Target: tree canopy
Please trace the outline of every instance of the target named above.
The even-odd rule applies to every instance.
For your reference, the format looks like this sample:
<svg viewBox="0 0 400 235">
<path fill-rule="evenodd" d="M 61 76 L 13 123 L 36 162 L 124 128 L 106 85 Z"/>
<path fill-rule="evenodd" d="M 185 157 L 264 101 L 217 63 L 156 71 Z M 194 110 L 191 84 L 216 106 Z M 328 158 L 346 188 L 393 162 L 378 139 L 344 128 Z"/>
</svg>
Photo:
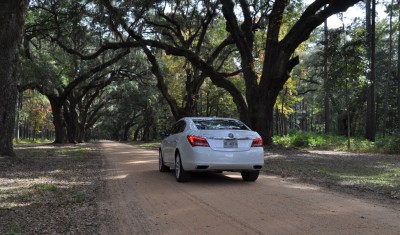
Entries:
<svg viewBox="0 0 400 235">
<path fill-rule="evenodd" d="M 19 72 L 3 71 L 0 79 L 11 82 L 13 88 L 7 88 L 9 99 L 2 99 L 0 110 L 17 110 L 17 118 L 10 114 L 0 142 L 3 154 L 11 154 L 13 129 L 21 130 L 24 125 L 41 125 L 54 134 L 55 143 L 88 141 L 92 138 L 110 138 L 118 140 L 139 139 L 147 141 L 157 138 L 158 131 L 165 129 L 174 121 L 186 116 L 227 116 L 239 118 L 262 136 L 266 144 L 271 144 L 273 135 L 285 134 L 294 129 L 352 135 L 366 135 L 372 141 L 376 134 L 368 132 L 376 128 L 379 133 L 395 134 L 400 126 L 400 81 L 395 62 L 399 57 L 395 45 L 398 41 L 398 2 L 386 1 L 378 3 L 387 8 L 387 14 L 381 18 L 374 17 L 376 1 L 369 1 L 363 5 L 361 0 L 269 1 L 242 0 L 140 1 L 125 0 L 119 1 L 102 0 L 64 1 L 34 0 L 20 3 L 28 9 L 26 15 L 23 7 L 18 21 L 20 28 L 15 31 L 15 54 L 19 47 L 19 63 L 8 52 L 0 57 L 17 67 Z M 39 105 L 26 110 L 27 104 L 38 104 L 21 100 L 17 109 L 12 108 L 16 104 L 17 90 L 21 93 L 41 94 L 40 98 L 49 104 L 52 116 L 42 115 L 43 122 L 27 122 L 26 117 L 39 118 L 32 113 Z M 330 16 L 339 15 L 357 4 L 366 14 L 365 18 L 356 19 L 350 23 L 342 21 L 343 27 L 330 29 L 325 23 Z M 2 21 L 12 24 L 4 16 L 17 9 L 10 3 L 10 8 L 2 8 Z M 5 39 L 13 32 L 2 30 Z M 50 121 L 55 128 L 47 126 Z"/>
</svg>

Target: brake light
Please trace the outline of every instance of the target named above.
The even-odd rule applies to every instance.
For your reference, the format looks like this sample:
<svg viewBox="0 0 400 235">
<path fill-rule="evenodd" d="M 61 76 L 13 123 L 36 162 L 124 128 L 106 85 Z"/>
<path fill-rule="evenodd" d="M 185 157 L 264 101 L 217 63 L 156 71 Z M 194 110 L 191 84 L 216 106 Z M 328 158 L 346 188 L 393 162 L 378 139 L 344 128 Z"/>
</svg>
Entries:
<svg viewBox="0 0 400 235">
<path fill-rule="evenodd" d="M 189 135 L 188 137 L 187 135 L 187 138 L 189 142 L 193 147 L 197 146 L 202 147 L 209 147 L 209 145 L 206 139 L 201 137 Z"/>
<path fill-rule="evenodd" d="M 252 143 L 252 146 L 250 147 L 263 147 L 263 141 L 261 137 L 254 139 Z"/>
</svg>

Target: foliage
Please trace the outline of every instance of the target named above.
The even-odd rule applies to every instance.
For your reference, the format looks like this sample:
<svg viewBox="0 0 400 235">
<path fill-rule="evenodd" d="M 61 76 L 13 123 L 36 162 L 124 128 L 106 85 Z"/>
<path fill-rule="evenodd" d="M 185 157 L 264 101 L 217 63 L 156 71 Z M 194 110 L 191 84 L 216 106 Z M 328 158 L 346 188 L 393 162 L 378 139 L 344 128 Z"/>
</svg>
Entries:
<svg viewBox="0 0 400 235">
<path fill-rule="evenodd" d="M 20 129 L 20 137 L 27 139 L 29 137 L 25 132 L 24 134 L 25 129 L 31 130 L 33 139 L 38 138 L 47 138 L 43 135 L 45 130 L 50 131 L 54 130 L 54 127 L 52 123 L 52 112 L 50 104 L 47 98 L 39 93 L 33 90 L 27 90 L 20 95 L 19 106 L 17 111 L 19 121 L 18 125 Z"/>
<path fill-rule="evenodd" d="M 378 137 L 375 143 L 375 148 L 381 151 L 389 153 L 400 153 L 400 136 L 399 134 L 395 134 L 397 135 L 382 137 Z"/>
<path fill-rule="evenodd" d="M 14 144 L 36 144 L 47 143 L 51 143 L 52 141 L 52 140 L 40 138 L 30 139 L 32 138 L 27 139 L 23 138 L 21 138 L 18 140 L 14 139 Z"/>
<path fill-rule="evenodd" d="M 94 137 L 126 141 L 133 138 L 131 128 L 134 127 L 141 129 L 145 126 L 153 125 L 155 113 L 159 106 L 158 101 L 159 97 L 151 85 L 154 84 L 150 76 L 146 82 L 142 81 L 124 81 L 116 82 L 104 90 L 103 99 L 109 100 L 106 108 L 102 111 L 102 115 L 99 119 L 94 128 Z M 143 80 L 147 80 L 144 77 Z"/>
<path fill-rule="evenodd" d="M 366 77 L 367 68 L 364 19 L 356 19 L 349 24 L 343 21 L 343 27 L 329 29 L 327 43 L 321 27 L 314 30 L 308 41 L 301 43 L 286 56 L 291 59 L 300 56 L 301 61 L 291 72 L 287 79 L 273 77 L 276 70 L 285 64 L 283 60 L 266 71 L 268 56 L 273 56 L 267 64 L 275 63 L 286 50 L 275 54 L 275 49 L 292 47 L 292 43 L 282 42 L 299 21 L 308 5 L 302 0 L 268 2 L 250 1 L 250 15 L 244 14 L 242 5 L 233 0 L 236 9 L 228 14 L 222 7 L 228 8 L 229 1 L 202 1 L 198 0 L 182 2 L 158 1 L 149 2 L 125 0 L 121 1 L 31 1 L 31 7 L 26 19 L 27 24 L 24 43 L 21 49 L 21 67 L 19 78 L 21 85 L 37 83 L 36 89 L 48 95 L 62 97 L 65 87 L 100 63 L 112 57 L 122 48 L 130 47 L 131 53 L 103 72 L 94 74 L 74 87 L 67 96 L 64 108 L 74 102 L 79 103 L 67 109 L 78 121 L 80 130 L 95 126 L 93 133 L 96 137 L 119 139 L 134 138 L 136 132 L 141 138 L 144 132 L 151 132 L 149 139 L 158 138 L 158 131 L 169 127 L 174 118 L 187 115 L 208 116 L 222 116 L 242 118 L 258 113 L 251 118 L 251 122 L 260 117 L 267 103 L 273 100 L 277 130 L 274 134 L 285 134 L 292 130 L 301 130 L 319 133 L 324 131 L 324 92 L 329 91 L 331 123 L 331 134 L 340 134 L 344 132 L 347 119 L 346 110 L 350 110 L 351 133 L 354 138 L 365 133 L 366 89 L 368 84 Z M 383 130 L 384 100 L 389 97 L 389 124 L 386 129 L 390 135 L 396 134 L 396 86 L 395 65 L 391 77 L 388 73 L 388 22 L 385 15 L 377 24 L 377 125 Z M 150 43 L 147 47 L 156 58 L 169 94 L 175 102 L 181 115 L 171 115 L 171 103 L 160 90 L 160 83 L 150 74 L 153 70 L 142 48 L 137 42 Z M 30 126 L 51 126 L 47 114 L 22 110 L 19 115 L 21 119 L 30 121 Z M 270 20 L 272 8 L 282 2 L 282 24 L 274 31 Z M 328 80 L 323 82 L 324 45 L 328 46 Z M 100 87 L 84 94 L 89 86 L 111 78 L 115 81 L 108 86 Z M 272 32 L 276 32 L 275 42 L 282 46 L 272 46 L 266 52 L 268 35 Z M 300 138 L 296 144 L 308 146 L 319 145 L 318 141 L 305 142 Z M 386 77 L 391 80 L 389 94 L 384 90 Z M 398 27 L 398 5 L 396 5 L 394 18 L 396 31 Z M 249 47 L 240 49 L 240 41 L 245 36 Z M 256 123 L 266 123 L 270 121 L 270 117 L 264 117 Z M 352 146 L 370 145 L 356 140 Z M 276 94 L 281 90 L 277 96 L 266 99 L 263 95 Z M 228 15 L 237 19 L 237 23 L 230 22 Z M 98 109 L 97 113 L 91 118 L 84 119 Z M 265 92 L 272 87 L 276 88 L 276 92 Z M 200 67 L 202 61 L 211 68 Z M 253 31 L 245 30 L 251 23 Z M 217 48 L 221 49 L 220 53 L 213 55 Z M 237 93 L 227 89 L 229 84 Z M 383 1 L 389 9 L 390 1 Z M 242 35 L 237 39 L 233 31 Z M 251 66 L 242 63 L 248 59 Z M 258 131 L 266 129 L 251 126 Z M 31 103 L 40 102 L 33 97 Z M 194 107 L 189 113 L 186 107 Z M 259 85 L 264 78 L 263 88 Z M 393 62 L 397 53 L 393 53 Z M 272 78 L 274 84 L 268 84 Z M 225 47 L 218 48 L 225 42 Z M 339 3 L 334 2 L 325 7 Z M 85 111 L 87 105 L 91 106 Z"/>
<path fill-rule="evenodd" d="M 296 131 L 284 136 L 277 136 L 273 137 L 275 144 L 280 145 L 286 147 L 290 147 L 310 149 L 345 150 L 349 150 L 347 147 L 347 138 L 344 136 L 331 135 L 323 134 L 317 134 L 312 132 Z M 355 151 L 375 152 L 388 153 L 400 153 L 400 149 L 399 145 L 400 137 L 398 136 L 388 136 L 386 137 L 378 137 L 376 143 L 360 138 L 351 138 L 351 146 L 350 150 Z"/>
</svg>

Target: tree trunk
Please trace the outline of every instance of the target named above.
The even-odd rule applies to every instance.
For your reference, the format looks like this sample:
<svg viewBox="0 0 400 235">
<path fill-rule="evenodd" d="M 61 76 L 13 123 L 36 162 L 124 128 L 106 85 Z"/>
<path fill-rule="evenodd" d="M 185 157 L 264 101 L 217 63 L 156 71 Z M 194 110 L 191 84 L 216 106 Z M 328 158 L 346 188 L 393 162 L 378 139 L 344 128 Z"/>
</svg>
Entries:
<svg viewBox="0 0 400 235">
<path fill-rule="evenodd" d="M 22 102 L 23 97 L 23 92 L 19 92 L 18 97 L 17 105 L 16 124 L 16 133 L 15 139 L 16 137 L 16 142 L 18 143 L 20 139 L 20 112 L 22 109 L 23 100 Z"/>
<path fill-rule="evenodd" d="M 400 131 L 400 31 L 399 29 L 398 36 L 398 40 L 397 57 L 397 122 L 396 120 L 397 126 L 397 130 Z M 398 0 L 397 3 L 400 4 L 400 0 Z M 400 14 L 399 16 L 399 22 L 400 20 Z"/>
<path fill-rule="evenodd" d="M 68 100 L 70 101 L 68 103 L 68 101 L 64 103 L 64 116 L 66 123 L 67 136 L 69 143 L 77 144 L 78 134 L 78 125 L 79 127 L 78 119 L 78 115 L 76 109 L 76 105 L 77 105 L 74 99 L 72 98 Z"/>
<path fill-rule="evenodd" d="M 186 89 L 186 101 L 185 105 L 183 109 L 184 110 L 183 114 L 180 115 L 183 116 L 197 116 L 198 110 L 198 104 L 200 89 L 205 80 L 206 76 L 197 69 L 194 69 L 190 67 L 186 69 L 186 73 L 187 77 L 185 91 Z"/>
<path fill-rule="evenodd" d="M 375 141 L 376 129 L 376 123 L 375 100 L 375 73 L 376 75 L 375 68 L 375 14 L 376 16 L 375 7 L 375 0 L 367 0 L 366 9 L 367 33 L 368 57 L 370 65 L 370 68 L 367 76 L 370 82 L 368 89 L 367 100 L 367 109 L 366 132 L 366 139 L 371 141 Z"/>
<path fill-rule="evenodd" d="M 392 74 L 392 67 L 393 41 L 393 24 L 392 20 L 393 16 L 393 8 L 394 0 L 392 0 L 391 3 L 389 13 L 389 57 L 387 75 L 385 85 L 385 96 L 384 113 L 383 134 L 384 137 L 388 128 L 388 120 L 389 104 L 390 92 L 391 94 L 390 89 Z"/>
<path fill-rule="evenodd" d="M 330 132 L 330 107 L 329 98 L 328 77 L 328 29 L 327 20 L 325 20 L 324 25 L 324 65 L 323 69 L 324 83 L 324 114 L 325 132 L 326 134 Z"/>
<path fill-rule="evenodd" d="M 122 141 L 128 141 L 129 134 L 129 130 L 131 126 L 132 125 L 125 125 L 123 128 L 123 132 Z"/>
<path fill-rule="evenodd" d="M 65 127 L 65 123 L 62 112 L 62 104 L 59 103 L 57 98 L 48 97 L 49 100 L 52 108 L 53 120 L 53 122 L 55 130 L 55 138 L 54 143 L 60 144 L 65 143 L 65 138 L 66 132 Z"/>
<path fill-rule="evenodd" d="M 271 91 L 263 93 L 262 96 L 258 102 L 249 102 L 249 110 L 253 110 L 251 128 L 256 131 L 260 134 L 263 140 L 264 144 L 272 144 L 273 129 L 274 117 L 274 109 L 277 98 L 280 90 L 271 90 Z"/>
<path fill-rule="evenodd" d="M 144 126 L 142 125 L 140 126 L 138 126 L 134 133 L 133 141 L 137 141 L 139 137 L 139 133 Z"/>
<path fill-rule="evenodd" d="M 0 23 L 1 27 L 0 34 L 0 92 L 0 144 L 0 155 L 15 156 L 13 148 L 13 135 L 15 124 L 16 105 L 18 93 L 16 79 L 16 70 L 18 63 L 18 50 L 21 40 L 22 33 L 24 25 L 24 14 L 29 1 L 25 0 L 3 0 L 0 4 Z"/>
</svg>

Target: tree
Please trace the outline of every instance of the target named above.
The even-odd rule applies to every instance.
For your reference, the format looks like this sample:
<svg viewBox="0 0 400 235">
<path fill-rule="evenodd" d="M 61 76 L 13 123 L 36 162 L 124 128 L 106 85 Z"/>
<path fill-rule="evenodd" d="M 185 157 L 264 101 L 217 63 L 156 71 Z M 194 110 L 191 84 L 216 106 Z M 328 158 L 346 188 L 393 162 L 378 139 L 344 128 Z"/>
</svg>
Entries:
<svg viewBox="0 0 400 235">
<path fill-rule="evenodd" d="M 100 118 L 95 130 L 98 134 L 100 138 L 109 138 L 115 140 L 119 140 L 128 141 L 130 131 L 134 128 L 138 134 L 140 130 L 143 134 L 143 139 L 147 141 L 151 138 L 150 131 L 155 121 L 155 112 L 159 106 L 157 100 L 157 95 L 154 95 L 155 91 L 154 86 L 154 81 L 148 77 L 141 80 L 121 81 L 117 81 L 113 84 L 104 90 L 105 92 L 102 97 L 102 101 L 107 100 L 107 105 L 103 110 L 103 114 Z"/>
<path fill-rule="evenodd" d="M 324 117 L 325 129 L 325 133 L 329 133 L 330 131 L 330 110 L 329 95 L 328 80 L 328 29 L 328 24 L 327 20 L 325 20 L 324 25 L 324 57 L 323 55 L 324 61 L 324 65 L 323 69 L 324 75 L 323 73 L 324 81 Z"/>
<path fill-rule="evenodd" d="M 52 124 L 51 106 L 47 98 L 38 92 L 34 90 L 28 90 L 20 94 L 19 107 L 18 113 L 19 117 L 19 121 L 16 129 L 21 130 L 20 137 L 27 139 L 43 138 L 52 139 L 48 137 L 50 137 L 53 133 L 54 128 Z M 18 141 L 17 137 L 15 141 Z"/>
<path fill-rule="evenodd" d="M 365 134 L 365 105 L 366 97 L 366 76 L 367 64 L 365 42 L 365 22 L 360 19 L 356 19 L 349 25 L 338 28 L 333 28 L 328 30 L 328 42 L 325 44 L 324 28 L 322 27 L 315 31 L 306 46 L 306 50 L 301 55 L 302 59 L 302 63 L 295 68 L 292 78 L 298 83 L 296 90 L 302 101 L 295 104 L 296 112 L 289 119 L 289 126 L 293 129 L 298 129 L 303 126 L 302 122 L 308 121 L 308 130 L 316 131 L 320 133 L 324 132 L 325 118 L 325 112 L 323 102 L 327 90 L 329 94 L 330 111 L 331 121 L 331 134 L 336 133 L 342 135 L 347 135 L 349 130 L 352 136 Z M 324 80 L 324 56 L 327 56 L 329 80 Z M 348 102 L 344 99 L 348 93 Z M 344 108 L 348 106 L 349 114 Z M 301 73 L 296 71 L 301 70 Z"/>
<path fill-rule="evenodd" d="M 299 58 L 295 54 L 297 47 L 309 38 L 311 32 L 331 15 L 344 11 L 361 0 L 336 1 L 324 0 L 318 0 L 309 5 L 298 20 L 283 37 L 281 33 L 284 16 L 289 10 L 288 6 L 293 6 L 286 0 L 279 0 L 272 2 L 262 2 L 240 1 L 237 5 L 231 0 L 221 0 L 223 15 L 226 21 L 226 29 L 237 48 L 240 67 L 245 85 L 244 97 L 239 89 L 212 65 L 206 61 L 189 48 L 182 47 L 176 44 L 171 44 L 157 40 L 153 40 L 138 33 L 135 28 L 122 17 L 109 1 L 105 2 L 114 23 L 114 27 L 119 26 L 124 29 L 134 41 L 162 49 L 168 54 L 183 56 L 195 66 L 208 75 L 214 84 L 227 90 L 232 96 L 242 120 L 261 134 L 266 143 L 272 143 L 273 111 L 277 97 L 288 79 L 292 70 L 299 62 Z M 257 70 L 254 56 L 255 38 L 257 31 L 268 32 L 262 52 L 264 59 L 261 69 Z M 234 9 L 241 9 L 240 13 Z M 237 14 L 242 14 L 241 19 Z M 135 22 L 140 21 L 135 18 Z M 204 1 L 208 3 L 212 1 Z"/>
<path fill-rule="evenodd" d="M 293 68 L 299 63 L 299 59 L 295 54 L 296 48 L 303 42 L 308 39 L 313 30 L 327 19 L 330 15 L 344 11 L 359 1 L 325 1 L 321 0 L 315 1 L 307 7 L 299 19 L 280 41 L 282 24 L 285 11 L 289 4 L 289 1 L 275 1 L 272 6 L 271 12 L 268 16 L 268 33 L 266 41 L 264 54 L 265 58 L 259 83 L 253 67 L 254 61 L 252 55 L 252 51 L 255 25 L 250 13 L 250 4 L 246 1 L 240 1 L 239 7 L 241 8 L 244 15 L 244 23 L 240 24 L 235 13 L 233 1 L 227 0 L 222 2 L 223 6 L 222 10 L 227 23 L 228 30 L 234 39 L 240 53 L 242 69 L 246 83 L 246 99 L 248 103 L 248 116 L 247 121 L 256 130 L 260 133 L 267 143 L 271 143 L 271 134 L 273 114 L 273 108 L 279 93 L 288 79 Z"/>
<path fill-rule="evenodd" d="M 1 132 L 0 137 L 0 155 L 14 156 L 15 154 L 13 150 L 13 134 L 15 122 L 15 115 L 17 99 L 17 93 L 16 70 L 18 62 L 18 50 L 21 40 L 24 24 L 24 15 L 30 0 L 4 0 L 0 5 L 0 23 L 1 27 L 0 34 L 0 60 L 1 64 L 0 69 L 0 90 L 2 91 L 0 94 L 0 128 Z"/>
<path fill-rule="evenodd" d="M 53 115 L 53 121 L 55 128 L 55 143 L 63 143 L 67 140 L 73 143 L 77 141 L 79 134 L 76 108 L 81 98 L 92 89 L 103 86 L 97 81 L 102 79 L 104 85 L 115 77 L 109 75 L 118 70 L 117 62 L 129 54 L 130 50 L 124 49 L 113 51 L 101 52 L 90 57 L 85 57 L 81 54 L 89 51 L 108 37 L 106 31 L 101 28 L 96 27 L 98 19 L 95 13 L 98 9 L 93 5 L 80 2 L 60 1 L 40 1 L 32 4 L 24 44 L 24 68 L 30 68 L 22 78 L 20 84 L 20 90 L 29 89 L 35 89 L 47 97 L 51 103 Z M 90 23 L 91 30 L 87 30 Z"/>
<path fill-rule="evenodd" d="M 367 40 L 367 55 L 369 62 L 369 67 L 367 76 L 370 83 L 369 85 L 367 97 L 367 111 L 366 118 L 367 116 L 366 125 L 366 139 L 371 141 L 375 141 L 376 129 L 375 94 L 375 89 L 376 85 L 375 83 L 376 79 L 375 60 L 375 17 L 376 13 L 375 8 L 376 4 L 376 0 L 366 0 L 366 18 Z"/>
<path fill-rule="evenodd" d="M 400 132 L 400 30 L 399 28 L 398 36 L 398 40 L 397 55 L 397 128 Z M 400 5 L 400 0 L 398 0 L 396 4 Z M 400 20 L 400 13 L 399 15 L 399 22 Z M 400 11 L 400 8 L 399 9 Z"/>
<path fill-rule="evenodd" d="M 392 65 L 393 45 L 393 12 L 394 0 L 391 0 L 391 4 L 389 7 L 389 59 L 387 69 L 387 75 L 385 85 L 385 98 L 384 105 L 383 130 L 383 134 L 385 137 L 388 127 L 389 104 L 390 94 L 390 89 L 392 74 Z"/>
<path fill-rule="evenodd" d="M 145 21 L 155 36 L 159 37 L 160 41 L 171 44 L 179 45 L 179 47 L 188 49 L 200 56 L 210 64 L 215 63 L 219 70 L 224 68 L 223 64 L 226 63 L 232 51 L 228 50 L 233 41 L 223 33 L 221 34 L 220 28 L 224 26 L 221 18 L 218 18 L 217 10 L 218 4 L 215 2 L 202 3 L 202 1 L 187 1 L 174 4 L 170 4 L 171 10 L 165 13 L 165 6 L 161 4 L 154 6 L 154 11 L 149 11 L 140 15 Z M 196 116 L 198 113 L 198 102 L 200 89 L 207 77 L 207 75 L 184 58 L 179 59 L 173 58 L 174 66 L 180 69 L 171 75 L 176 76 L 180 75 L 184 81 L 184 90 L 182 106 L 176 101 L 178 100 L 171 92 L 167 84 L 168 75 L 172 72 L 166 65 L 166 60 L 171 59 L 164 55 L 161 50 L 151 50 L 144 46 L 142 48 L 147 57 L 151 67 L 151 71 L 157 79 L 157 87 L 169 105 L 172 113 L 176 120 L 186 116 Z"/>
<path fill-rule="evenodd" d="M 94 62 L 94 67 L 89 67 L 86 71 L 75 70 L 72 72 L 73 76 L 72 78 L 67 75 L 72 71 L 68 71 L 57 76 L 54 72 L 53 83 L 51 83 L 49 77 L 39 77 L 39 80 L 31 80 L 25 83 L 19 85 L 21 91 L 28 89 L 35 89 L 48 98 L 52 108 L 53 118 L 53 122 L 55 129 L 55 139 L 54 143 L 64 143 L 66 140 L 66 133 L 69 141 L 73 143 L 76 136 L 74 131 L 77 127 L 70 126 L 74 124 L 76 116 L 67 116 L 72 112 L 66 105 L 67 100 L 71 101 L 75 98 L 71 97 L 76 89 L 85 82 L 89 83 L 97 81 L 102 76 L 101 72 L 103 72 L 116 63 L 130 52 L 129 50 L 123 50 L 110 59 L 98 64 Z M 76 101 L 73 101 L 73 106 L 77 105 Z M 87 91 L 85 86 L 81 88 L 87 92 Z M 66 123 L 65 116 L 69 118 Z M 65 64 L 60 65 L 65 67 Z"/>
</svg>

